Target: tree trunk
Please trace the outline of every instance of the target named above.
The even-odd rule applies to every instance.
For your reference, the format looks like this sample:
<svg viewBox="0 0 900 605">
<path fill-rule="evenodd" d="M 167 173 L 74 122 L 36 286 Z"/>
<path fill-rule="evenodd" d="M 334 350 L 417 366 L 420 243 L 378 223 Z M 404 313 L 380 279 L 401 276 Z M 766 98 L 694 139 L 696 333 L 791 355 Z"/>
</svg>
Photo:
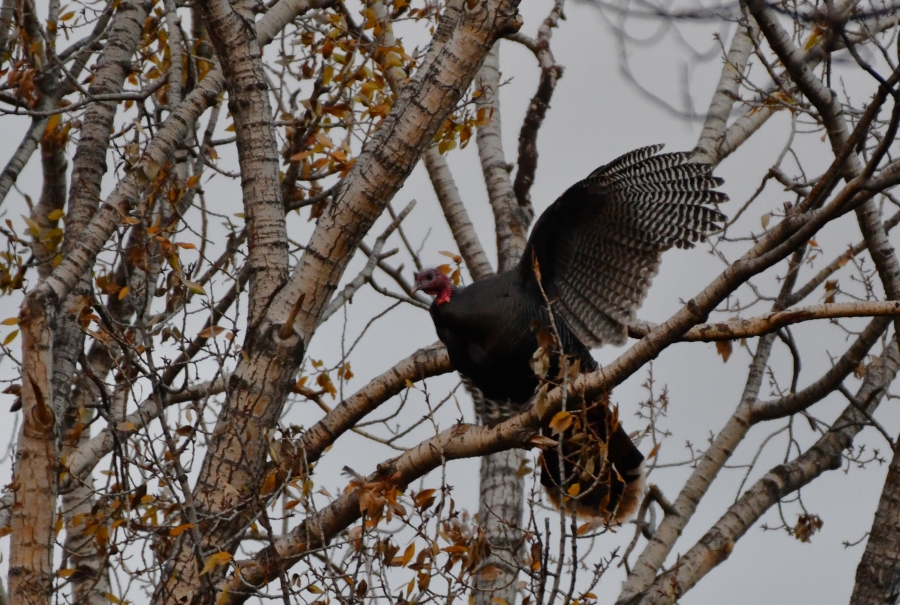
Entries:
<svg viewBox="0 0 900 605">
<path fill-rule="evenodd" d="M 476 577 L 475 605 L 490 605 L 498 597 L 510 605 L 515 603 L 517 579 L 521 563 L 521 548 L 524 534 L 521 529 L 524 499 L 524 477 L 518 475 L 523 455 L 520 450 L 514 449 L 481 457 L 479 522 L 483 527 L 492 552 L 486 559 L 486 564 L 498 567 L 502 572 L 493 580 L 480 576 Z"/>
<path fill-rule="evenodd" d="M 900 520 L 897 515 L 900 510 L 900 453 L 895 451 L 884 486 L 866 548 L 856 572 L 856 581 L 850 605 L 883 605 L 896 603 L 900 594 Z"/>
</svg>

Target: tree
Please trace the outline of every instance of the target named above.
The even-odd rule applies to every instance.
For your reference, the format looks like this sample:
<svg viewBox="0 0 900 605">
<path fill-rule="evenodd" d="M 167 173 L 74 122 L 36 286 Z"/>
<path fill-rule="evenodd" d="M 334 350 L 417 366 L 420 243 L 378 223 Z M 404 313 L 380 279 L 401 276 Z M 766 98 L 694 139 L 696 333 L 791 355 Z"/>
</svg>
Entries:
<svg viewBox="0 0 900 605">
<path fill-rule="evenodd" d="M 807 543 L 824 522 L 800 493 L 831 470 L 892 460 L 857 573 L 852 603 L 879 603 L 900 592 L 900 557 L 894 525 L 900 477 L 891 424 L 878 415 L 900 364 L 896 337 L 900 307 L 900 264 L 887 236 L 900 215 L 884 218 L 900 175 L 893 145 L 900 119 L 897 61 L 885 46 L 897 29 L 895 9 L 854 3 L 771 5 L 759 0 L 711 9 L 668 9 L 597 4 L 582 9 L 613 17 L 627 74 L 665 105 L 664 83 L 631 73 L 635 18 L 679 32 L 699 20 L 729 40 L 718 76 L 696 146 L 696 158 L 757 181 L 755 194 L 733 189 L 729 223 L 706 247 L 679 258 L 721 267 L 662 323 L 641 321 L 630 327 L 631 347 L 601 352 L 607 363 L 593 375 L 552 377 L 530 409 L 493 427 L 474 426 L 469 400 L 448 375 L 453 370 L 439 342 L 391 359 L 362 342 L 393 314 L 430 334 L 426 298 L 412 290 L 402 261 L 420 268 L 438 252 L 426 232 L 447 226 L 454 244 L 444 268 L 456 280 L 479 280 L 518 261 L 535 211 L 531 202 L 550 137 L 542 129 L 563 71 L 550 47 L 565 10 L 560 0 L 523 20 L 515 0 L 344 3 L 340 0 L 237 1 L 113 0 L 67 6 L 3 0 L 0 10 L 0 57 L 6 77 L 0 108 L 25 133 L 0 174 L 0 198 L 6 211 L 0 285 L 13 316 L 3 322 L 2 379 L 19 423 L 2 527 L 9 536 L 9 603 L 211 603 L 396 600 L 554 603 L 593 602 L 604 574 L 620 562 L 628 573 L 618 603 L 673 603 L 724 562 L 768 510 L 778 511 L 784 531 Z M 547 509 L 532 479 L 541 426 L 564 421 L 568 398 L 610 396 L 650 459 L 654 481 L 633 527 L 599 527 Z M 689 412 L 657 382 L 676 347 L 700 381 L 743 391 L 733 413 L 703 448 L 692 447 L 676 497 L 660 486 L 681 456 L 668 453 L 668 418 Z M 515 163 L 503 143 L 501 49 L 531 54 L 538 65 L 538 83 L 524 111 Z M 678 540 L 741 443 L 756 443 L 735 500 L 697 516 L 706 533 L 693 543 Z M 462 194 L 470 185 L 454 167 L 473 137 L 494 222 L 489 231 Z M 460 459 L 481 457 L 480 509 L 475 517 L 458 505 L 448 473 Z M 442 213 L 391 205 L 421 159 Z M 339 457 L 352 461 L 334 495 L 322 469 Z M 617 394 L 643 382 L 650 396 L 640 405 Z M 710 342 L 727 366 L 701 367 Z M 857 438 L 866 426 L 869 440 L 889 443 L 889 456 Z M 744 353 L 751 361 L 744 377 L 732 373 Z M 759 134 L 772 121 L 785 143 Z M 496 236 L 496 264 L 481 242 Z M 240 182 L 241 212 L 228 208 Z M 634 531 L 624 550 L 610 542 Z M 399 450 L 374 464 L 369 453 Z M 596 164 L 624 151 L 611 147 Z M 861 240 L 844 247 L 856 227 Z"/>
</svg>

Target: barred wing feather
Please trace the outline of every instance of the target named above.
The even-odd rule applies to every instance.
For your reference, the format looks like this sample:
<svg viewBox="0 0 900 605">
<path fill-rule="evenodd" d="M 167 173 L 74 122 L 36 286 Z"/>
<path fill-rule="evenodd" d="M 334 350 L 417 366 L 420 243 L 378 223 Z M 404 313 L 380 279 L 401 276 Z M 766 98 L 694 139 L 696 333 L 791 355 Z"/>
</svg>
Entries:
<svg viewBox="0 0 900 605">
<path fill-rule="evenodd" d="M 691 248 L 726 218 L 713 206 L 728 200 L 724 193 L 714 190 L 723 181 L 709 174 L 711 166 L 692 162 L 690 153 L 660 153 L 661 144 L 635 150 L 596 170 L 561 196 L 541 217 L 535 226 L 519 268 L 533 277 L 532 256 L 540 263 L 543 288 L 555 303 L 555 309 L 584 344 L 590 347 L 625 343 L 627 325 L 635 319 L 635 312 L 640 307 L 659 268 L 662 252 L 672 247 Z"/>
</svg>

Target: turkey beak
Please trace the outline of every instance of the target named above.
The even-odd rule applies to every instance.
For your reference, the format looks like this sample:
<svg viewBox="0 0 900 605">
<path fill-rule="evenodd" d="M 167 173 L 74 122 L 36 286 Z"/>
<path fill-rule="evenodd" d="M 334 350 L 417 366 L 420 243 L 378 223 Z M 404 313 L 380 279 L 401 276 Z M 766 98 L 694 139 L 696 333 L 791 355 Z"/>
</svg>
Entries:
<svg viewBox="0 0 900 605">
<path fill-rule="evenodd" d="M 418 281 L 418 275 L 414 270 L 414 284 L 411 293 L 414 294 L 420 291 L 422 288 L 421 284 Z"/>
</svg>

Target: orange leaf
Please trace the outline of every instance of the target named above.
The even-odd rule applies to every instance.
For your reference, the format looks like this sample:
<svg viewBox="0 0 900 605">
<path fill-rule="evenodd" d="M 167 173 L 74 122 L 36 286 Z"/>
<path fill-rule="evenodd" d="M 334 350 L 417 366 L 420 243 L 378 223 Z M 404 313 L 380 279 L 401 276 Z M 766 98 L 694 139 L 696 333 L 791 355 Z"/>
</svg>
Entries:
<svg viewBox="0 0 900 605">
<path fill-rule="evenodd" d="M 177 537 L 189 529 L 196 525 L 191 523 L 186 523 L 173 528 L 169 530 L 169 535 L 173 537 Z"/>
</svg>

